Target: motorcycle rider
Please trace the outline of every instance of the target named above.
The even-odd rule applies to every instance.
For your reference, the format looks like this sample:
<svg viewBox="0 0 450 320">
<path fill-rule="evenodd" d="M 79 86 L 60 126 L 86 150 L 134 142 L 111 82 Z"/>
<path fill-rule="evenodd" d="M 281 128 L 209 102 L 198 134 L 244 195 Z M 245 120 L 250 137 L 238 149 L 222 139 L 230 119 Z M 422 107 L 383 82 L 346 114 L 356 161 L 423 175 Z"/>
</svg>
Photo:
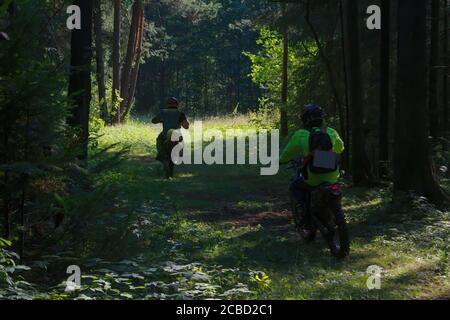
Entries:
<svg viewBox="0 0 450 320">
<path fill-rule="evenodd" d="M 161 161 L 165 166 L 165 162 L 169 162 L 172 168 L 173 166 L 170 158 L 171 156 L 171 150 L 170 145 L 172 132 L 181 128 L 182 127 L 187 130 L 189 129 L 190 125 L 185 114 L 178 109 L 179 103 L 175 97 L 170 97 L 167 102 L 167 108 L 161 109 L 159 113 L 152 120 L 152 124 L 156 124 L 163 123 L 163 128 L 162 132 L 158 135 L 157 140 L 157 155 L 156 160 Z M 169 179 L 173 174 L 173 169 L 172 169 L 168 176 Z"/>
<path fill-rule="evenodd" d="M 335 129 L 328 127 L 324 127 L 324 113 L 322 108 L 314 103 L 310 103 L 303 108 L 301 115 L 301 119 L 305 128 L 298 130 L 292 137 L 280 156 L 280 164 L 284 164 L 299 158 L 300 156 L 304 159 L 301 177 L 292 182 L 290 189 L 292 195 L 305 209 L 309 206 L 310 196 L 309 188 L 318 186 L 325 183 L 337 183 L 340 176 L 340 171 L 337 160 L 334 168 L 322 173 L 313 172 L 308 164 L 310 163 L 313 151 L 310 145 L 316 142 L 312 142 L 312 136 L 321 135 L 331 142 L 331 150 L 334 154 L 339 155 L 343 153 L 344 149 L 344 144 L 339 134 Z M 309 225 L 309 214 L 304 217 L 306 219 L 305 224 Z M 304 210 L 304 212 L 309 213 L 309 210 Z"/>
</svg>

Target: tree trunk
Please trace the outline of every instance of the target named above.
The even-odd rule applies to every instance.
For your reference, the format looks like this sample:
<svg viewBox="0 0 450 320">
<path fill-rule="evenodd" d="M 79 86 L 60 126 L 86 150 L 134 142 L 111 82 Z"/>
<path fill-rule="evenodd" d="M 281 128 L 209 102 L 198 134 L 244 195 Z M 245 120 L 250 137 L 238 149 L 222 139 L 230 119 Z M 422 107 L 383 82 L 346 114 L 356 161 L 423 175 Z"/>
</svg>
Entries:
<svg viewBox="0 0 450 320">
<path fill-rule="evenodd" d="M 11 190 L 7 187 L 11 185 L 9 181 L 9 170 L 5 169 L 7 170 L 3 170 L 3 180 L 4 190 L 2 200 L 3 208 L 3 220 L 4 232 L 2 238 L 9 239 L 11 235 Z M 11 153 L 9 147 L 10 141 L 11 124 L 8 120 L 8 117 L 3 117 L 2 129 L 3 137 L 3 148 L 4 152 L 1 156 L 1 162 L 5 164 L 10 162 Z M 16 15 L 16 5 L 15 1 L 11 1 L 8 7 L 8 14 L 10 20 L 14 19 Z M 7 35 L 2 39 L 0 37 L 0 41 L 10 39 Z"/>
<path fill-rule="evenodd" d="M 19 254 L 20 260 L 18 261 L 22 264 L 24 260 L 25 242 L 25 221 L 26 209 L 27 189 L 28 179 L 25 175 L 22 179 L 23 179 L 22 185 L 22 189 L 20 201 L 20 209 L 19 207 L 20 214 L 20 241 Z"/>
<path fill-rule="evenodd" d="M 345 27 L 345 23 L 343 7 L 343 0 L 340 0 L 339 4 L 340 18 L 341 39 L 342 53 L 343 66 L 344 84 L 344 88 L 345 110 L 342 105 L 339 112 L 341 127 L 341 133 L 343 136 L 346 152 L 345 150 L 342 166 L 347 172 L 350 167 L 350 155 L 351 151 L 350 138 L 350 132 L 349 109 L 349 97 L 348 82 L 347 63 L 346 42 Z"/>
<path fill-rule="evenodd" d="M 448 104 L 449 102 L 449 83 L 448 79 L 450 75 L 449 69 L 450 59 L 450 54 L 448 44 L 449 39 L 448 28 L 449 28 L 448 21 L 448 12 L 450 5 L 450 0 L 446 0 L 442 3 L 444 3 L 444 23 L 443 27 L 444 31 L 443 48 L 443 65 L 446 66 L 443 73 L 443 102 L 442 100 L 443 106 L 443 114 L 442 127 L 446 134 L 447 139 L 450 131 L 449 116 L 449 112 L 448 114 L 449 108 Z M 448 149 L 449 144 L 447 141 L 444 145 L 445 149 Z"/>
<path fill-rule="evenodd" d="M 124 121 L 130 112 L 134 97 L 139 70 L 143 42 L 144 28 L 144 9 L 141 1 L 137 0 L 133 5 L 132 25 L 130 29 L 130 34 L 128 46 L 128 51 L 126 61 L 124 68 L 121 91 L 123 96 L 123 98 L 121 110 L 123 110 L 120 121 Z"/>
<path fill-rule="evenodd" d="M 241 95 L 241 90 L 242 70 L 242 60 L 241 56 L 243 51 L 242 44 L 242 33 L 239 33 L 239 38 L 238 42 L 239 48 L 237 54 L 237 69 L 236 88 L 237 96 L 236 103 L 239 107 L 239 110 L 242 106 L 241 99 L 242 93 Z"/>
<path fill-rule="evenodd" d="M 287 113 L 288 91 L 288 78 L 289 48 L 288 31 L 287 26 L 283 26 L 283 52 L 282 75 L 282 84 L 281 97 L 280 120 L 280 132 L 282 137 L 286 137 L 288 134 L 288 124 Z M 286 13 L 286 5 L 282 4 L 283 17 Z"/>
<path fill-rule="evenodd" d="M 374 179 L 366 150 L 366 140 L 364 126 L 364 110 L 362 92 L 362 84 L 359 41 L 359 15 L 358 0 L 347 0 L 346 7 L 346 33 L 348 36 L 347 45 L 348 59 L 347 63 L 349 80 L 350 119 L 352 130 L 352 157 L 351 170 L 354 184 L 361 184 L 373 182 Z"/>
<path fill-rule="evenodd" d="M 121 122 L 127 121 L 126 120 L 131 110 L 132 105 L 133 105 L 136 88 L 139 73 L 139 69 L 140 67 L 138 63 L 132 70 L 130 81 L 130 86 L 127 95 L 127 102 L 124 108 L 123 107 L 124 112 L 122 113 L 122 117 Z"/>
<path fill-rule="evenodd" d="M 310 18 L 310 12 L 311 14 L 310 5 L 310 1 L 308 0 L 306 3 L 306 10 L 305 19 L 308 26 L 312 34 L 316 44 L 318 51 L 320 57 L 326 69 L 328 80 L 333 97 L 335 106 L 333 106 L 334 112 L 337 108 L 341 116 L 343 113 L 342 104 L 339 95 L 334 78 L 333 70 L 330 61 L 326 55 L 327 50 L 324 47 L 314 26 Z M 346 132 L 343 131 L 344 138 L 345 138 Z M 341 130 L 343 127 L 341 125 Z"/>
<path fill-rule="evenodd" d="M 121 0 L 114 0 L 114 27 L 113 38 L 112 61 L 113 76 L 112 95 L 112 111 L 116 113 L 116 119 L 120 119 L 120 117 L 117 117 L 117 114 L 120 114 L 120 103 L 118 102 L 120 90 L 120 48 L 121 26 Z"/>
<path fill-rule="evenodd" d="M 4 232 L 3 236 L 6 240 L 10 238 L 11 231 L 10 216 L 10 195 L 9 190 L 6 190 L 6 191 L 2 199 L 3 205 L 3 212 L 4 222 L 3 220 L 4 228 Z M 6 169 L 4 172 L 4 181 L 3 181 L 5 186 L 8 186 L 8 173 Z M 5 140 L 7 140 L 6 135 L 5 133 Z"/>
<path fill-rule="evenodd" d="M 396 147 L 394 153 L 394 193 L 397 197 L 400 193 L 412 191 L 425 196 L 434 203 L 440 204 L 447 198 L 437 182 L 433 171 L 428 138 L 427 113 L 427 65 L 427 50 L 426 45 L 427 33 L 426 18 L 427 0 L 398 0 L 398 99 L 395 117 L 395 143 Z"/>
<path fill-rule="evenodd" d="M 164 59 L 163 59 L 159 67 L 159 91 L 160 109 L 162 109 L 166 107 L 167 97 L 166 74 L 166 63 Z M 188 104 L 189 84 L 187 80 L 185 80 L 185 86 L 186 102 L 186 106 L 188 106 Z M 187 77 L 186 74 L 185 77 Z"/>
<path fill-rule="evenodd" d="M 8 6 L 8 13 L 10 18 L 11 18 L 15 17 L 17 10 L 17 6 L 16 1 L 12 0 L 12 2 L 11 0 Z"/>
<path fill-rule="evenodd" d="M 429 98 L 430 108 L 429 112 L 430 122 L 430 134 L 435 140 L 441 136 L 439 124 L 439 84 L 439 56 L 440 26 L 439 28 L 440 20 L 440 0 L 431 0 L 431 30 L 430 61 L 430 94 Z"/>
<path fill-rule="evenodd" d="M 91 69 L 92 47 L 92 0 L 77 0 L 74 4 L 79 6 L 82 12 L 81 19 L 81 30 L 76 29 L 72 30 L 71 45 L 71 57 L 68 95 L 73 103 L 73 107 L 67 121 L 70 126 L 80 128 L 79 143 L 81 149 L 79 157 L 82 160 L 87 161 L 89 129 L 89 116 L 91 97 Z"/>
<path fill-rule="evenodd" d="M 381 6 L 382 8 L 382 24 L 381 37 L 380 60 L 380 106 L 379 129 L 379 172 L 380 178 L 386 178 L 388 173 L 389 151 L 389 138 L 390 92 L 390 11 L 390 0 L 382 0 Z"/>
<path fill-rule="evenodd" d="M 136 47 L 138 28 L 138 2 L 140 1 L 135 1 L 132 8 L 132 17 L 129 35 L 128 41 L 127 52 L 121 75 L 121 79 L 120 92 L 122 100 L 119 110 L 116 117 L 116 122 L 120 123 L 122 119 L 123 108 L 127 103 L 128 98 L 127 95 L 129 89 L 131 76 L 133 65 L 133 60 L 135 56 L 136 52 Z"/>
<path fill-rule="evenodd" d="M 204 108 L 203 106 L 205 117 L 207 113 L 212 114 L 210 111 L 208 113 L 209 102 L 208 98 L 209 90 L 209 86 L 208 67 L 208 57 L 205 57 L 204 61 L 203 80 L 204 87 L 203 88 L 203 100 Z"/>
<path fill-rule="evenodd" d="M 102 32 L 102 21 L 101 0 L 94 0 L 94 26 L 95 38 L 96 58 L 98 93 L 98 97 L 100 109 L 100 114 L 105 123 L 109 123 L 109 117 L 106 94 L 105 75 L 105 54 L 102 41 L 103 41 Z"/>
</svg>

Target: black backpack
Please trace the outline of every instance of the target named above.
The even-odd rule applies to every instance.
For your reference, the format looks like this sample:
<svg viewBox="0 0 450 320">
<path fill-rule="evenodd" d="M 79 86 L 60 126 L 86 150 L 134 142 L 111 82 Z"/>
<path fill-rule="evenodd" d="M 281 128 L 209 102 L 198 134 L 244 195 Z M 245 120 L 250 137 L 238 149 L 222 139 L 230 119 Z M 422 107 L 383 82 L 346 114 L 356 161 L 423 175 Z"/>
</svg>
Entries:
<svg viewBox="0 0 450 320">
<path fill-rule="evenodd" d="M 309 154 L 306 160 L 306 165 L 312 173 L 321 174 L 330 173 L 338 170 L 339 162 L 339 158 L 337 154 L 333 150 L 333 146 L 331 138 L 327 131 L 327 128 L 321 128 L 319 131 L 318 128 L 310 129 L 309 146 Z"/>
</svg>

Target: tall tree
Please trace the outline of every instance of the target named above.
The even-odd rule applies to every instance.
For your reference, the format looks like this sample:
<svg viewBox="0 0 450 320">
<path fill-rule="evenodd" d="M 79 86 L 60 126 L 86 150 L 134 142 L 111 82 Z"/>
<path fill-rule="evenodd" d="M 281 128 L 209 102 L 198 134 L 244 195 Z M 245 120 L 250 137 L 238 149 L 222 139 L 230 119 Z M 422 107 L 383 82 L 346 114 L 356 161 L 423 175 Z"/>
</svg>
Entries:
<svg viewBox="0 0 450 320">
<path fill-rule="evenodd" d="M 313 36 L 315 42 L 318 49 L 318 53 L 321 60 L 325 67 L 327 74 L 328 82 L 333 95 L 334 103 L 333 108 L 338 110 L 340 121 L 340 128 L 345 142 L 347 134 L 344 124 L 344 112 L 338 90 L 336 85 L 334 73 L 332 68 L 332 64 L 326 54 L 327 48 L 323 44 L 316 29 L 311 20 L 311 0 L 306 0 L 305 20 Z M 334 35 L 334 29 L 333 32 Z"/>
<path fill-rule="evenodd" d="M 76 127 L 80 130 L 79 137 L 79 142 L 81 149 L 80 159 L 87 161 L 87 156 L 89 132 L 89 116 L 91 97 L 91 70 L 92 48 L 92 18 L 93 4 L 91 0 L 78 0 L 73 3 L 81 8 L 81 29 L 73 29 L 71 39 L 71 49 L 70 70 L 68 96 L 73 103 L 73 107 L 67 121 L 69 125 Z"/>
<path fill-rule="evenodd" d="M 348 75 L 347 70 L 347 60 L 346 45 L 345 24 L 345 20 L 343 4 L 343 0 L 340 0 L 339 3 L 340 27 L 341 35 L 341 40 L 343 67 L 344 88 L 345 110 L 342 106 L 340 113 L 341 131 L 343 135 L 346 151 L 344 155 L 343 160 L 342 167 L 347 171 L 348 168 L 350 168 L 350 155 L 351 153 L 350 136 L 349 105 Z M 345 123 L 345 125 L 341 124 Z"/>
<path fill-rule="evenodd" d="M 111 101 L 112 105 L 112 109 L 120 115 L 120 103 L 118 102 L 120 89 L 120 49 L 121 27 L 121 0 L 114 0 L 114 28 L 113 37 L 112 60 L 113 77 L 112 92 L 112 97 Z M 117 106 L 119 110 L 114 110 Z M 120 117 L 118 118 L 120 122 Z"/>
<path fill-rule="evenodd" d="M 144 29 L 144 10 L 142 1 L 136 0 L 133 5 L 132 10 L 132 18 L 128 42 L 127 54 L 121 77 L 121 93 L 122 101 L 119 108 L 120 112 L 117 113 L 117 120 L 119 123 L 125 120 L 125 118 L 128 114 L 131 108 L 135 92 L 137 78 L 139 70 L 142 49 Z"/>
<path fill-rule="evenodd" d="M 4 192 L 2 189 L 2 204 L 4 232 L 2 236 L 6 239 L 9 239 L 11 234 L 11 206 L 12 198 L 10 192 Z M 8 122 L 8 117 L 4 117 L 2 123 L 2 151 L 0 154 L 2 154 L 1 159 L 2 163 L 6 163 L 11 162 L 9 158 L 11 153 L 9 146 L 9 136 L 11 131 L 11 125 L 9 120 Z M 16 6 L 15 1 L 10 1 L 8 8 L 8 16 L 9 20 L 13 20 L 16 15 Z M 9 182 L 9 175 L 8 170 L 3 170 L 3 177 L 2 182 L 3 186 L 8 186 Z M 5 41 L 9 41 L 10 39 L 7 32 L 0 32 L 0 40 Z M 10 24 L 8 29 L 12 28 Z"/>
<path fill-rule="evenodd" d="M 102 25 L 102 19 L 101 0 L 94 0 L 94 24 L 95 40 L 96 58 L 98 93 L 98 97 L 100 108 L 101 117 L 104 121 L 108 123 L 109 119 L 107 101 L 106 93 L 105 74 L 105 54 L 103 46 Z"/>
<path fill-rule="evenodd" d="M 449 112 L 449 81 L 448 81 L 450 74 L 450 54 L 448 45 L 449 39 L 449 35 L 448 30 L 449 26 L 448 23 L 448 19 L 450 4 L 450 0 L 443 0 L 444 10 L 444 15 L 443 34 L 444 36 L 442 49 L 443 51 L 443 63 L 445 67 L 443 74 L 443 83 L 442 81 L 443 89 L 443 102 L 442 100 L 443 108 L 443 115 L 442 126 L 448 135 L 450 131 L 449 116 L 448 110 Z M 445 143 L 445 147 L 448 148 L 449 142 Z"/>
<path fill-rule="evenodd" d="M 390 0 L 382 0 L 381 4 L 382 14 L 381 47 L 380 45 L 380 105 L 379 128 L 379 172 L 380 178 L 386 177 L 388 172 L 389 150 L 389 133 L 390 97 L 390 20 L 391 4 Z"/>
<path fill-rule="evenodd" d="M 439 71 L 440 53 L 439 49 L 440 39 L 440 0 L 431 0 L 431 19 L 430 64 L 430 94 L 429 98 L 430 110 L 430 135 L 437 140 L 441 135 L 440 129 L 439 104 Z"/>
<path fill-rule="evenodd" d="M 396 147 L 394 153 L 394 188 L 395 194 L 412 191 L 425 196 L 434 203 L 441 203 L 447 198 L 438 183 L 432 169 L 432 163 L 428 138 L 427 109 L 427 57 L 426 41 L 427 37 L 426 12 L 427 6 L 427 0 L 398 0 L 398 100 L 395 115 L 395 143 Z"/>
<path fill-rule="evenodd" d="M 350 119 L 352 131 L 351 133 L 352 139 L 352 159 L 351 170 L 354 183 L 358 184 L 363 183 L 368 183 L 374 181 L 370 163 L 366 150 L 366 134 L 364 124 L 364 109 L 362 93 L 362 84 L 359 39 L 359 11 L 358 0 L 347 0 L 345 14 L 347 39 L 346 43 L 347 49 L 347 62 L 349 81 Z"/>
<path fill-rule="evenodd" d="M 287 137 L 288 133 L 287 105 L 288 99 L 288 73 L 289 51 L 288 28 L 284 21 L 283 30 L 283 51 L 282 74 L 282 84 L 281 97 L 280 120 L 280 132 L 283 137 Z M 282 2 L 282 14 L 284 18 L 286 15 L 286 4 Z"/>
</svg>

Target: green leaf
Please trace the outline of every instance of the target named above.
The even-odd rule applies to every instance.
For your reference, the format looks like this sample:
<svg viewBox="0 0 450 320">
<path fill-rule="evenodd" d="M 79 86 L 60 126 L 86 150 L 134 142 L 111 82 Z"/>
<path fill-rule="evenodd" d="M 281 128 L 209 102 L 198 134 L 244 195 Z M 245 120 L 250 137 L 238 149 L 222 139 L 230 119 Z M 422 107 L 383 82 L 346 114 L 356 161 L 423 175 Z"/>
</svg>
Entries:
<svg viewBox="0 0 450 320">
<path fill-rule="evenodd" d="M 0 247 L 10 247 L 12 244 L 12 242 L 3 238 L 0 237 Z"/>
</svg>

